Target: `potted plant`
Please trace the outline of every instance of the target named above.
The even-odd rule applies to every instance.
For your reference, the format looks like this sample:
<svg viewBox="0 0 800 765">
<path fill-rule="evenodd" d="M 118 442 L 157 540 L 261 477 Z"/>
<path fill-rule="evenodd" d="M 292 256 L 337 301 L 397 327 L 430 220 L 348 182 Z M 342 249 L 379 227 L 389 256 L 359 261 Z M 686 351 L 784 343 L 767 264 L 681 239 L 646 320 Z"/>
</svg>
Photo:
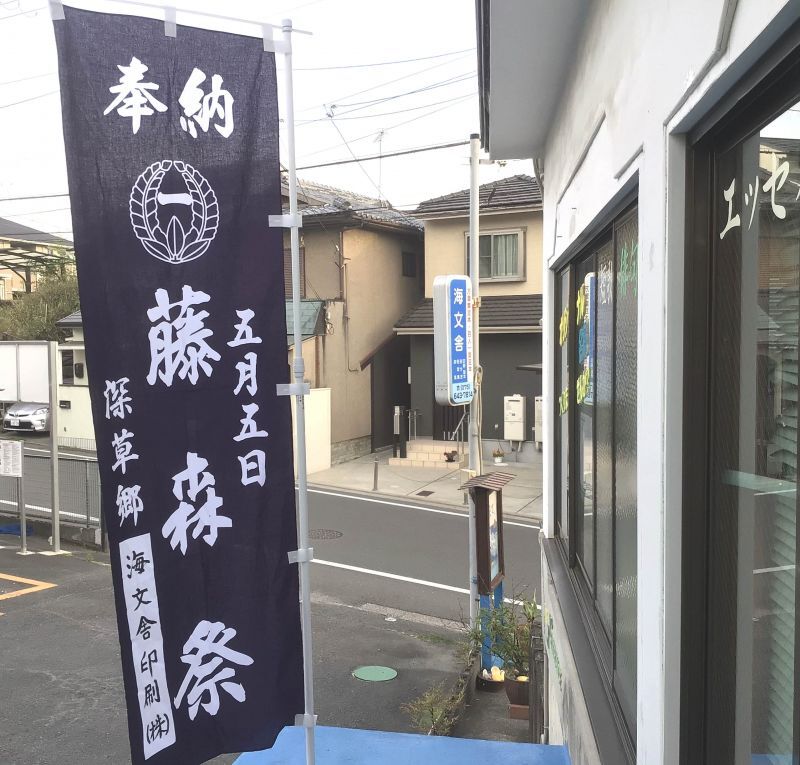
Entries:
<svg viewBox="0 0 800 765">
<path fill-rule="evenodd" d="M 492 455 L 494 459 L 494 464 L 502 464 L 504 456 L 503 450 L 499 446 L 493 450 Z"/>
<path fill-rule="evenodd" d="M 451 450 L 446 452 L 445 450 L 444 455 L 446 462 L 455 462 L 458 454 L 458 450 Z"/>
<path fill-rule="evenodd" d="M 529 697 L 530 655 L 531 632 L 541 609 L 534 599 L 512 598 L 511 602 L 504 602 L 496 607 L 482 611 L 483 630 L 492 643 L 492 653 L 503 662 L 504 684 L 509 703 L 516 705 L 527 706 Z"/>
</svg>

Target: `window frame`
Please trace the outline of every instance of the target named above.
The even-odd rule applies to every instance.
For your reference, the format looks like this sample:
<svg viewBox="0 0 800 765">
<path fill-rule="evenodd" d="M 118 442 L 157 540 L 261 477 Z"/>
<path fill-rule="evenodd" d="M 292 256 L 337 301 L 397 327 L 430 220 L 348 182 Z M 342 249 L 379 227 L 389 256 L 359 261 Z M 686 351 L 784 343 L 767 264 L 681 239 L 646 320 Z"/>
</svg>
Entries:
<svg viewBox="0 0 800 765">
<path fill-rule="evenodd" d="M 610 704 L 610 708 L 630 765 L 636 761 L 635 722 L 627 719 L 615 689 L 616 615 L 616 596 L 613 601 L 611 632 L 605 625 L 596 605 L 597 569 L 597 535 L 596 531 L 597 495 L 596 491 L 597 475 L 596 461 L 597 447 L 596 408 L 592 413 L 592 440 L 593 458 L 592 481 L 593 548 L 591 581 L 586 574 L 578 548 L 577 501 L 577 486 L 578 464 L 576 400 L 577 380 L 580 373 L 577 361 L 577 331 L 575 306 L 578 266 L 592 258 L 596 271 L 598 254 L 604 246 L 611 245 L 615 276 L 612 282 L 612 298 L 614 309 L 614 320 L 612 324 L 612 389 L 616 395 L 617 231 L 633 217 L 638 217 L 638 189 L 634 189 L 612 208 L 592 234 L 577 241 L 554 268 L 555 286 L 563 275 L 568 279 L 568 334 L 565 344 L 568 357 L 567 384 L 569 403 L 567 410 L 567 483 L 566 508 L 561 507 L 561 457 L 552 460 L 552 480 L 558 506 L 555 528 L 555 541 L 569 574 L 570 580 Z M 616 592 L 616 463 L 614 459 L 612 466 L 612 579 Z M 554 347 L 560 348 L 559 329 L 561 315 L 565 307 L 559 295 L 553 302 Z M 554 431 L 560 424 L 559 399 L 560 391 L 554 391 L 553 410 Z M 616 454 L 616 418 L 612 414 L 612 453 Z M 593 369 L 597 369 L 597 342 L 589 351 L 594 354 Z M 595 300 L 595 323 L 598 304 Z M 553 436 L 553 447 L 557 443 Z"/>
<path fill-rule="evenodd" d="M 507 235 L 517 235 L 517 274 L 512 276 L 493 276 L 485 277 L 479 276 L 479 283 L 517 283 L 526 281 L 526 236 L 527 230 L 525 226 L 519 227 L 491 229 L 480 229 L 479 234 L 479 249 L 481 239 L 485 237 L 491 237 Z M 469 275 L 469 234 L 467 230 L 464 234 L 465 240 L 465 274 Z M 494 254 L 492 250 L 492 262 L 494 265 Z M 479 255 L 479 273 L 480 271 L 480 253 Z"/>
<path fill-rule="evenodd" d="M 405 251 L 401 251 L 401 276 L 405 278 L 417 278 L 419 270 L 417 253 L 403 250 Z M 414 264 L 412 268 L 406 267 L 410 264 Z"/>
<path fill-rule="evenodd" d="M 686 212 L 683 327 L 684 338 L 681 578 L 680 762 L 702 763 L 733 762 L 735 749 L 737 632 L 735 628 L 737 605 L 737 582 L 724 580 L 725 572 L 738 570 L 736 517 L 725 517 L 713 503 L 714 386 L 715 352 L 715 260 L 721 257 L 716 227 L 717 159 L 759 132 L 764 126 L 800 100 L 800 21 L 789 28 L 766 55 L 721 100 L 715 108 L 687 136 L 686 169 Z M 800 748 L 800 634 L 797 627 L 800 610 L 800 566 L 795 567 L 794 728 L 794 757 Z M 740 280 L 733 287 L 741 289 Z"/>
</svg>

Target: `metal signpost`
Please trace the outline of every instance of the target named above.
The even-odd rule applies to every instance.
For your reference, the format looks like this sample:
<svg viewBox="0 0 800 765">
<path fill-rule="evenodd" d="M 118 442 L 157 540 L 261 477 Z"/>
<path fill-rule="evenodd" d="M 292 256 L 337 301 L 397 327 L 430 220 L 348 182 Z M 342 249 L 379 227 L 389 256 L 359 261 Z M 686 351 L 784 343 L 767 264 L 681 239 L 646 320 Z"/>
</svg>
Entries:
<svg viewBox="0 0 800 765">
<path fill-rule="evenodd" d="M 20 533 L 21 545 L 20 554 L 28 554 L 27 547 L 27 525 L 24 492 L 23 461 L 23 442 L 16 440 L 0 440 L 0 476 L 17 478 L 17 498 L 20 517 Z"/>
</svg>

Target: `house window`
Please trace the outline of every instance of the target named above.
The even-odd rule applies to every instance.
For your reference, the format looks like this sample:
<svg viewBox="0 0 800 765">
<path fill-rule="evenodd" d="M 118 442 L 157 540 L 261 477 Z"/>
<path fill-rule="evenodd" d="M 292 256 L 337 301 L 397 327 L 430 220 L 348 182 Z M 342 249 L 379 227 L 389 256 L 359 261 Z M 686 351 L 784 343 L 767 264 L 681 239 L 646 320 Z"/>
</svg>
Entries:
<svg viewBox="0 0 800 765">
<path fill-rule="evenodd" d="M 284 278 L 285 296 L 286 300 L 291 300 L 293 295 L 292 280 L 292 264 L 291 249 L 287 248 L 283 250 L 284 272 Z M 300 265 L 300 298 L 305 300 L 306 294 L 305 261 L 305 248 L 301 246 L 299 249 Z"/>
<path fill-rule="evenodd" d="M 632 750 L 636 738 L 637 526 L 636 440 L 638 267 L 638 219 L 635 207 L 614 220 L 596 241 L 555 277 L 555 394 L 554 463 L 556 531 L 571 568 L 588 629 L 593 636 L 609 690 L 626 728 Z"/>
<path fill-rule="evenodd" d="M 503 231 L 481 234 L 479 238 L 479 276 L 481 281 L 499 280 L 520 280 L 524 278 L 524 239 L 522 230 Z M 467 236 L 467 271 L 469 275 L 469 236 Z"/>
<path fill-rule="evenodd" d="M 417 257 L 416 253 L 410 252 L 402 252 L 402 276 L 414 278 L 417 276 Z"/>
<path fill-rule="evenodd" d="M 62 385 L 74 385 L 75 381 L 74 372 L 74 351 L 61 351 Z"/>
<path fill-rule="evenodd" d="M 800 585 L 797 546 L 799 506 L 797 488 L 800 445 L 798 414 L 800 344 L 800 142 L 796 119 L 800 106 L 800 55 L 776 73 L 773 64 L 755 91 L 737 94 L 736 107 L 692 144 L 687 212 L 691 252 L 687 253 L 684 384 L 684 512 L 683 561 L 685 581 L 691 576 L 692 588 L 683 588 L 683 692 L 692 704 L 688 715 L 703 716 L 703 724 L 688 731 L 684 749 L 705 753 L 697 762 L 800 762 L 800 626 L 796 620 Z"/>
</svg>

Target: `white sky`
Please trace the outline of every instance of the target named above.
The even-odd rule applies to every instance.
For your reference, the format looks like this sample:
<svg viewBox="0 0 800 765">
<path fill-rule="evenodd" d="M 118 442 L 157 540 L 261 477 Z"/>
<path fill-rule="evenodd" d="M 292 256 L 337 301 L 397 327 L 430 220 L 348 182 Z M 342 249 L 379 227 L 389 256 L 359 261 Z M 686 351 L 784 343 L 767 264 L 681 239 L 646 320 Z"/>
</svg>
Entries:
<svg viewBox="0 0 800 765">
<path fill-rule="evenodd" d="M 327 117 L 324 105 L 337 104 L 342 116 L 336 123 L 357 157 L 379 153 L 378 132 L 383 129 L 382 151 L 387 152 L 467 139 L 479 127 L 476 67 L 474 0 L 406 0 L 402 3 L 361 0 L 185 0 L 177 6 L 277 23 L 290 16 L 296 28 L 312 31 L 314 36 L 295 35 L 294 47 L 297 166 L 352 158 L 348 149 Z M 0 198 L 61 193 L 67 189 L 53 29 L 45 0 L 0 0 Z M 376 197 L 379 182 L 383 197 L 396 206 L 416 205 L 421 200 L 469 187 L 468 146 L 362 163 L 300 171 L 300 177 Z M 0 201 L 0 216 L 71 239 L 71 223 L 67 196 L 49 199 Z M 521 172 L 532 173 L 531 161 L 481 166 L 481 183 Z M 138 9 L 103 0 L 74 0 L 83 7 L 114 12 Z M 452 54 L 403 64 L 306 72 L 311 68 L 368 64 Z M 394 96 L 453 79 L 461 80 L 370 106 L 362 102 Z M 359 119 L 344 119 L 345 110 L 365 105 L 348 116 Z"/>
</svg>

